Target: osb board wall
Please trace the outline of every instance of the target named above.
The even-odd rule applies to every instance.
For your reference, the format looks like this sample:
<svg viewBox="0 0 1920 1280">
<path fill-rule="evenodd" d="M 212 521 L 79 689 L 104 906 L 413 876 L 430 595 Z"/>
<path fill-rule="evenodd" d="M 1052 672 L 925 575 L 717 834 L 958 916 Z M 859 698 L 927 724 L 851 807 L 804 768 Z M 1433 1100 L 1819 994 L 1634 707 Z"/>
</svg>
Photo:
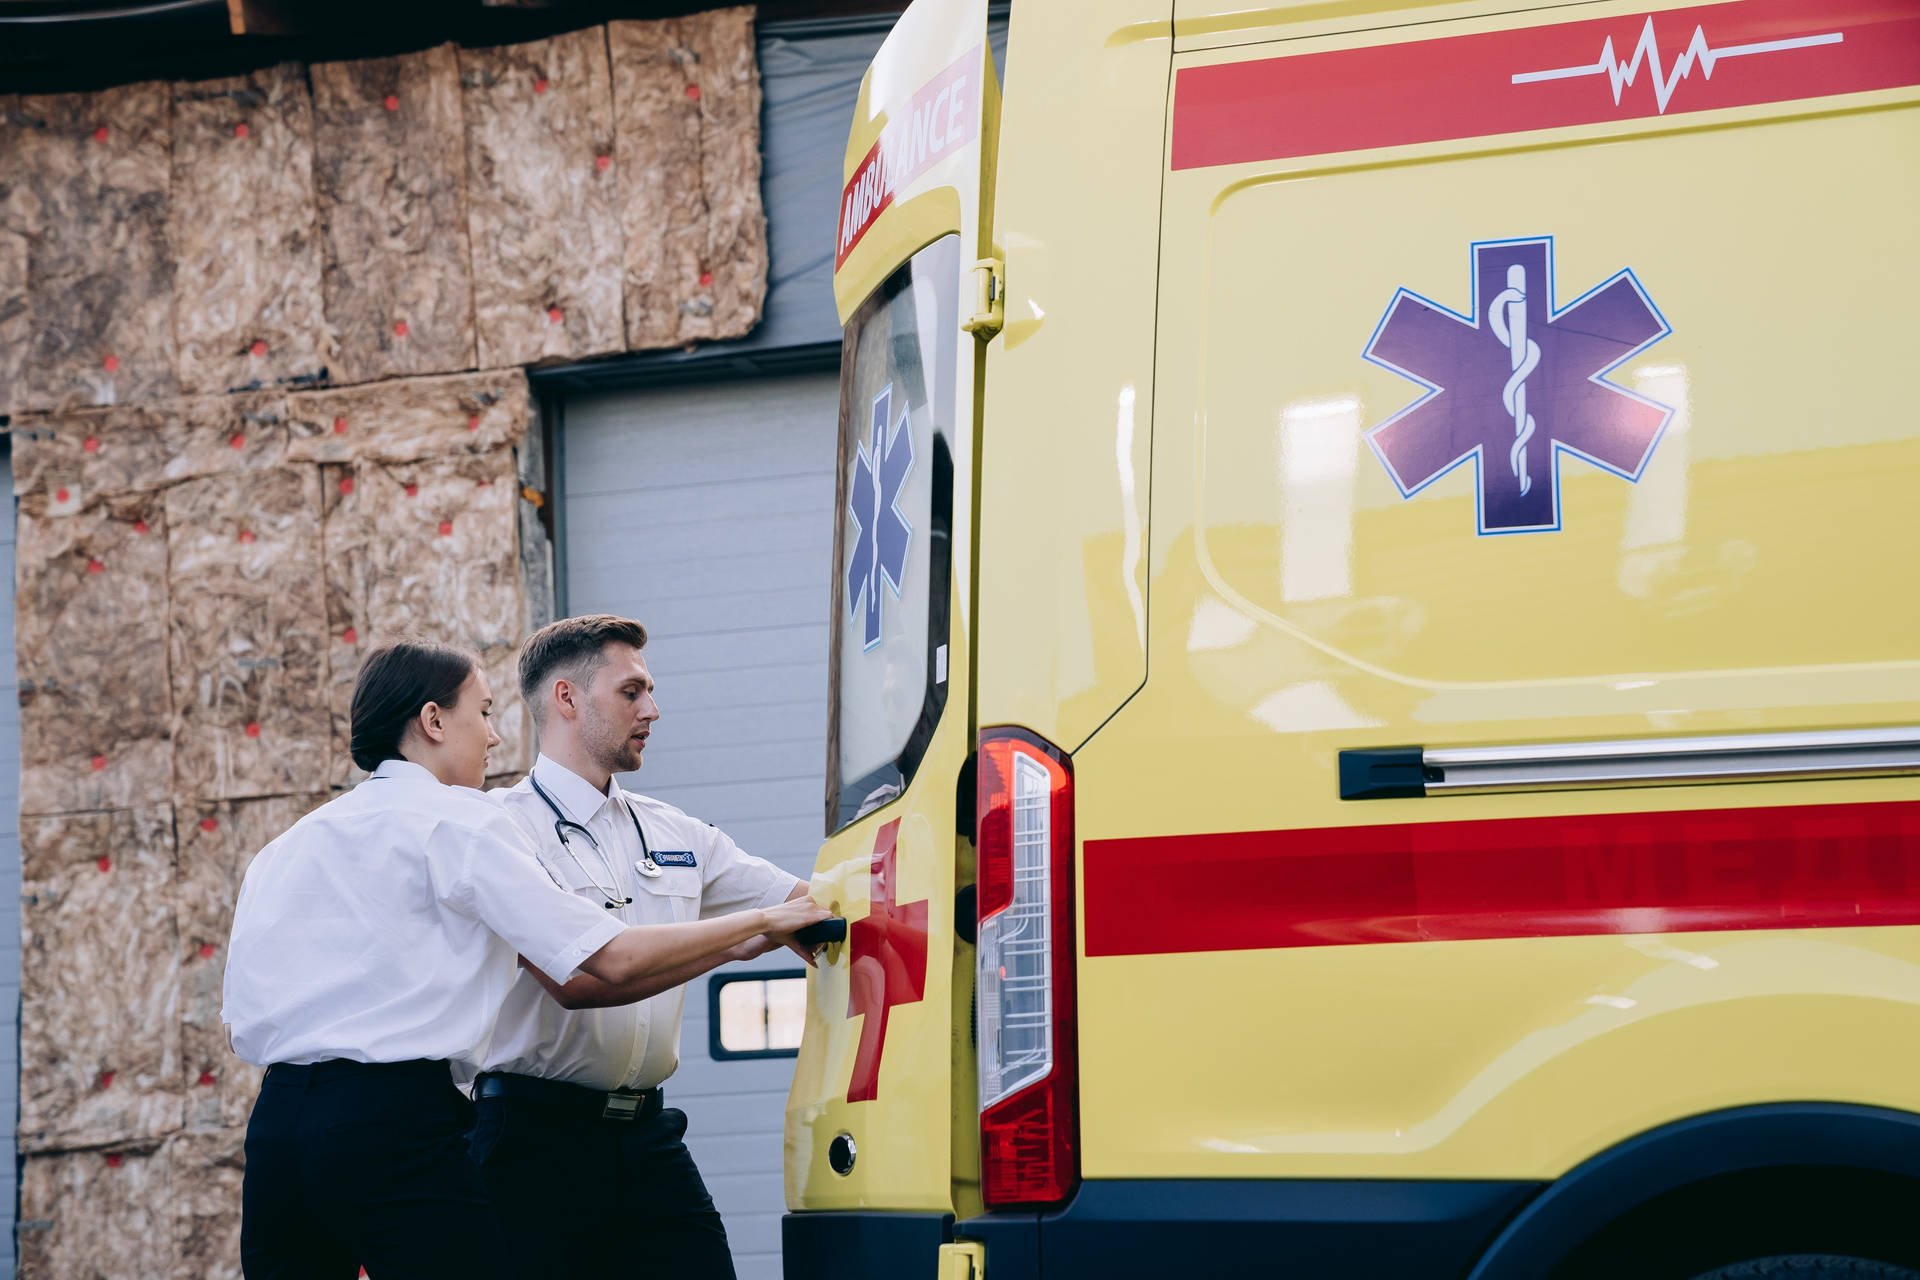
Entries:
<svg viewBox="0 0 1920 1280">
<path fill-rule="evenodd" d="M 760 92 L 750 7 L 655 22 L 624 21 L 511 47 L 454 49 L 308 67 L 292 63 L 214 81 L 137 84 L 89 94 L 0 96 L 0 413 L 143 404 L 184 396 L 342 386 L 405 376 L 503 368 L 742 336 L 759 321 L 768 261 L 758 155 Z"/>
<path fill-rule="evenodd" d="M 531 726 L 513 675 L 517 644 L 550 610 L 551 573 L 538 509 L 546 482 L 524 365 L 740 335 L 757 323 L 766 280 L 751 9 L 656 23 L 619 23 L 507 49 L 453 49 L 310 67 L 288 64 L 229 79 L 0 100 L 0 414 L 10 415 L 18 522 L 16 593 L 22 748 L 23 931 L 20 1275 L 236 1276 L 241 1137 L 260 1077 L 227 1050 L 218 1015 L 232 904 L 254 851 L 359 776 L 347 759 L 349 691 L 368 646 L 404 631 L 480 652 L 494 691 L 497 774 L 514 778 L 531 763 Z"/>
</svg>

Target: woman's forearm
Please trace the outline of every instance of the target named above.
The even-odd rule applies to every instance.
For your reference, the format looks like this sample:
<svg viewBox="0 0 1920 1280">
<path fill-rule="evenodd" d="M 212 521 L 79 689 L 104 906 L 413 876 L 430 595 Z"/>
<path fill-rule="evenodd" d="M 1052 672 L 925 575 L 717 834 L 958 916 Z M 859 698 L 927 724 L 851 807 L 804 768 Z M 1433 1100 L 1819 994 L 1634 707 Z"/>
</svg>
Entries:
<svg viewBox="0 0 1920 1280">
<path fill-rule="evenodd" d="M 653 978 L 670 976 L 676 971 L 768 931 L 767 913 L 763 910 L 747 910 L 700 921 L 672 924 L 630 926 L 580 964 L 583 971 L 595 978 L 620 988 Z"/>
</svg>

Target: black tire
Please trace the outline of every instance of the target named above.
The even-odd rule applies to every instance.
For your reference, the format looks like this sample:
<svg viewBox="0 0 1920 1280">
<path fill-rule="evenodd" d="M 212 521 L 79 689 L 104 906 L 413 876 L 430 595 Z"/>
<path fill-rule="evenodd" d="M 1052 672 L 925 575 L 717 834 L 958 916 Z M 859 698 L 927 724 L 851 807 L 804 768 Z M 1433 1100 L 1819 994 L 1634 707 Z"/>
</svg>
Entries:
<svg viewBox="0 0 1920 1280">
<path fill-rule="evenodd" d="M 1920 1280 L 1920 1273 L 1901 1266 L 1839 1255 L 1782 1255 L 1755 1259 L 1717 1268 L 1696 1276 L 1692 1280 Z"/>
</svg>

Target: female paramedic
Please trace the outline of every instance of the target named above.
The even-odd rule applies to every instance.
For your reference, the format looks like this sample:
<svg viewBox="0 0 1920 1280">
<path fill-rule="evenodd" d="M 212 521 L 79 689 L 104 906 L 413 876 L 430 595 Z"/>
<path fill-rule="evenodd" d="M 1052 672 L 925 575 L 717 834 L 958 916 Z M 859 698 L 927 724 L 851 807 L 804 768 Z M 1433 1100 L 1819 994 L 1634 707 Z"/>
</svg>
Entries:
<svg viewBox="0 0 1920 1280">
<path fill-rule="evenodd" d="M 225 977 L 223 1017 L 237 1055 L 268 1070 L 247 1130 L 241 1257 L 248 1280 L 343 1279 L 363 1265 L 371 1277 L 475 1279 L 505 1274 L 503 1245 L 465 1141 L 466 1103 L 451 1084 L 449 1061 L 478 1058 L 521 957 L 560 983 L 581 971 L 614 984 L 645 978 L 764 934 L 782 938 L 827 913 L 806 899 L 692 923 L 628 927 L 550 881 L 510 818 L 479 794 L 493 745 L 488 679 L 474 654 L 433 644 L 399 642 L 376 649 L 359 672 L 351 707 L 351 755 L 371 777 L 302 819 L 259 853 L 246 873 L 237 904 Z"/>
</svg>

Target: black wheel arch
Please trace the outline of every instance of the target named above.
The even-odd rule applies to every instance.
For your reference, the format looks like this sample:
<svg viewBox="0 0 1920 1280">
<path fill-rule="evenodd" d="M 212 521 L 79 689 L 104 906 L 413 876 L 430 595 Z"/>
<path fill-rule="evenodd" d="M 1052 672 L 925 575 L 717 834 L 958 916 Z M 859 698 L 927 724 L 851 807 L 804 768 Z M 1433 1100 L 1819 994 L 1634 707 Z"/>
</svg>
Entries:
<svg viewBox="0 0 1920 1280">
<path fill-rule="evenodd" d="M 1748 1256 L 1798 1250 L 1803 1242 L 1821 1251 L 1856 1252 L 1884 1261 L 1920 1266 L 1920 1228 L 1886 1218 L 1886 1209 L 1920 1204 L 1920 1114 L 1850 1104 L 1809 1102 L 1757 1105 L 1703 1114 L 1647 1131 L 1596 1155 L 1549 1185 L 1508 1223 L 1472 1271 L 1468 1280 L 1577 1280 L 1588 1275 L 1618 1275 L 1623 1264 L 1645 1265 L 1645 1251 L 1658 1247 L 1680 1276 L 1741 1259 L 1725 1252 L 1754 1246 Z"/>
</svg>

